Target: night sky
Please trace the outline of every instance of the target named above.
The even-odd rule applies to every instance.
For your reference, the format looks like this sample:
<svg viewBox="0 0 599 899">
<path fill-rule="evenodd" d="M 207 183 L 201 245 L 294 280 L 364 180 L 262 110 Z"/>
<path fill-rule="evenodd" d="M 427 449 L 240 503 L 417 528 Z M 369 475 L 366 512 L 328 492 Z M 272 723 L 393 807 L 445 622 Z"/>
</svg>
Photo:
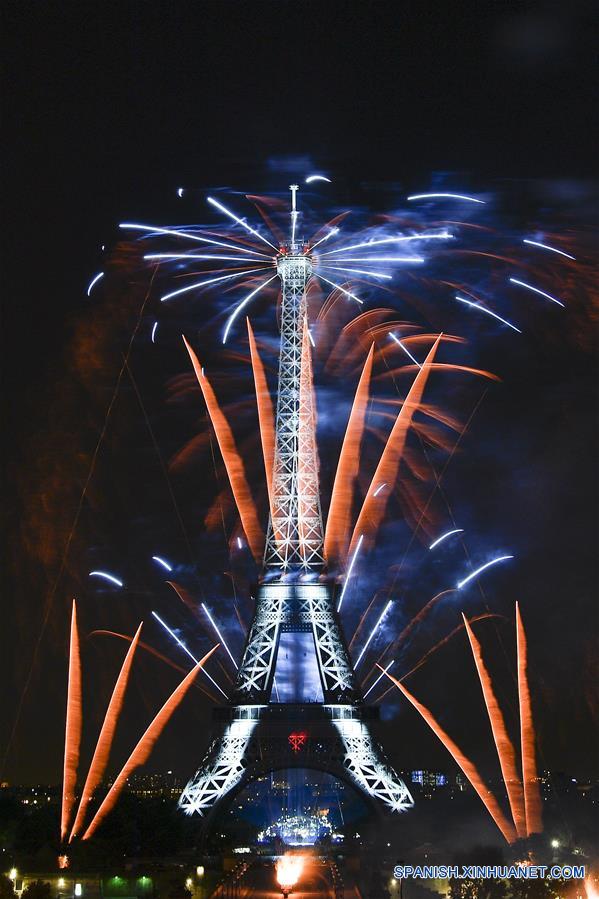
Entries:
<svg viewBox="0 0 599 899">
<path fill-rule="evenodd" d="M 408 192 L 443 183 L 499 196 L 496 226 L 519 235 L 535 221 L 570 234 L 582 259 L 593 255 L 596 202 L 592 186 L 596 106 L 591 3 L 302 2 L 5 3 L 3 10 L 4 54 L 3 415 L 4 527 L 1 755 L 12 738 L 2 777 L 16 783 L 60 781 L 69 607 L 73 595 L 78 596 L 82 634 L 103 628 L 130 633 L 143 616 L 145 640 L 185 668 L 186 662 L 148 620 L 152 607 L 163 610 L 198 651 L 211 645 L 147 561 L 156 552 L 181 560 L 187 586 L 215 599 L 224 596 L 225 546 L 202 539 L 202 517 L 214 489 L 214 469 L 183 465 L 172 476 L 187 539 L 175 514 L 155 445 L 126 371 L 62 572 L 61 561 L 110 398 L 147 284 L 115 228 L 123 219 L 167 223 L 207 221 L 202 196 L 215 185 L 259 194 L 285 190 L 295 172 L 326 171 L 334 180 L 333 204 L 395 209 Z M 505 617 L 480 629 L 513 726 L 513 601 L 520 600 L 530 639 L 532 689 L 541 745 L 540 765 L 597 777 L 597 577 L 596 290 L 586 268 L 586 279 L 566 285 L 573 309 L 569 318 L 530 316 L 531 336 L 515 350 L 512 341 L 487 342 L 473 361 L 501 374 L 503 384 L 491 387 L 445 486 L 471 533 L 489 535 L 485 549 L 509 547 L 518 557 L 517 567 L 499 573 L 466 612 L 490 610 Z M 199 334 L 205 313 L 192 307 L 169 321 L 163 354 L 149 357 L 146 318 L 131 363 L 162 458 L 168 462 L 201 429 L 203 410 L 177 333 Z M 409 683 L 488 772 L 492 771 L 491 739 L 464 638 L 459 638 Z M 152 768 L 191 775 L 203 748 L 212 703 L 193 690 L 150 759 Z M 180 675 L 146 655 L 138 660 L 113 757 L 114 769 Z M 84 637 L 85 755 L 91 748 L 125 646 L 119 640 Z M 387 712 L 386 740 L 397 768 L 450 764 L 413 711 L 395 697 Z M 412 614 L 429 598 L 439 576 L 419 567 L 418 556 L 407 568 L 401 591 Z M 86 572 L 97 567 L 121 572 L 132 589 L 124 594 L 90 588 Z M 455 625 L 456 608 L 429 622 L 414 650 L 416 659 Z M 84 292 L 92 275 L 103 268 L 102 244 L 112 249 L 110 289 L 89 300 Z M 392 565 L 407 531 L 387 531 L 383 564 Z M 238 562 L 239 590 L 248 589 L 251 571 Z M 464 419 L 477 399 L 476 390 L 457 405 Z M 183 205 L 175 195 L 179 184 L 191 189 Z"/>
</svg>

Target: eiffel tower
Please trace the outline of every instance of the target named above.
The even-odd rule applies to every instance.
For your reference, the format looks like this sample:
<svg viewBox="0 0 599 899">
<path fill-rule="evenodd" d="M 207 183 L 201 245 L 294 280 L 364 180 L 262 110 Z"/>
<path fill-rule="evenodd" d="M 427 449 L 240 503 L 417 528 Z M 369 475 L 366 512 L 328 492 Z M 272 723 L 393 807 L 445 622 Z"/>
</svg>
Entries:
<svg viewBox="0 0 599 899">
<path fill-rule="evenodd" d="M 227 705 L 214 709 L 216 732 L 198 770 L 182 792 L 178 806 L 187 814 L 200 813 L 208 823 L 218 807 L 255 779 L 273 771 L 297 767 L 324 771 L 351 786 L 378 811 L 403 812 L 414 805 L 407 787 L 388 762 L 370 727 L 379 709 L 366 705 L 352 665 L 335 606 L 335 585 L 327 581 L 315 435 L 315 414 L 312 385 L 306 291 L 313 269 L 308 247 L 296 240 L 296 185 L 291 185 L 291 240 L 281 248 L 276 260 L 281 286 L 281 329 L 273 475 L 271 480 L 270 515 L 261 577 L 257 592 L 255 610 L 235 683 Z"/>
</svg>

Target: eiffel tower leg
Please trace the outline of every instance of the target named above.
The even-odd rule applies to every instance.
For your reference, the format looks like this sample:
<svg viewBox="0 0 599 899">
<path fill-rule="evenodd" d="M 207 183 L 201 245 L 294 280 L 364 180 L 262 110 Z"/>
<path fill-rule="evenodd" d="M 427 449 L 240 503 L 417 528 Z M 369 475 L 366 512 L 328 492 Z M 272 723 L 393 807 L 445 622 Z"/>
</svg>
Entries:
<svg viewBox="0 0 599 899">
<path fill-rule="evenodd" d="M 414 801 L 407 787 L 386 760 L 378 743 L 374 740 L 366 723 L 355 718 L 334 717 L 333 722 L 344 748 L 344 767 L 352 780 L 361 790 L 371 797 L 377 799 L 393 812 L 403 812 L 413 807 Z"/>
<path fill-rule="evenodd" d="M 195 813 L 205 816 L 222 798 L 238 785 L 244 776 L 248 745 L 258 721 L 250 717 L 231 721 L 226 727 L 224 735 L 212 742 L 200 768 L 185 788 L 179 799 L 178 806 L 188 815 Z"/>
</svg>

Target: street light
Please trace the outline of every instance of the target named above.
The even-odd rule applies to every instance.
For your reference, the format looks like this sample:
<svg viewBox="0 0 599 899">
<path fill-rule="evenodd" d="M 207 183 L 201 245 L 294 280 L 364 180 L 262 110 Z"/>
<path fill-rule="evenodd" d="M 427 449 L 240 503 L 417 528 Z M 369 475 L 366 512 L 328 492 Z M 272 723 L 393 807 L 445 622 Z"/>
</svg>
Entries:
<svg viewBox="0 0 599 899">
<path fill-rule="evenodd" d="M 203 877 L 205 873 L 205 869 L 204 866 L 200 865 L 196 867 L 196 873 L 199 878 Z"/>
<path fill-rule="evenodd" d="M 13 867 L 14 868 L 11 868 L 8 875 L 10 880 L 14 882 L 15 880 L 16 882 L 17 874 L 18 874 L 17 869 Z"/>
<path fill-rule="evenodd" d="M 552 839 L 551 842 L 551 847 L 555 849 L 559 848 L 560 846 L 560 841 L 557 839 Z"/>
</svg>

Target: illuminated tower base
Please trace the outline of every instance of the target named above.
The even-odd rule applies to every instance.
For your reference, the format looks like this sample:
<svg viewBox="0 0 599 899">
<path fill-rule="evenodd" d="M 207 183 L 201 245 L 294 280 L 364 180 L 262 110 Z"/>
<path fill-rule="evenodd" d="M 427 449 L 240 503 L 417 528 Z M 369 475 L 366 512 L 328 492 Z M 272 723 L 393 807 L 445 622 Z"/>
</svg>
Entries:
<svg viewBox="0 0 599 899">
<path fill-rule="evenodd" d="M 376 806 L 395 812 L 408 810 L 414 803 L 406 786 L 389 764 L 370 730 L 370 722 L 377 717 L 378 709 L 362 703 L 334 608 L 331 588 L 323 584 L 275 584 L 263 584 L 258 593 L 256 610 L 230 706 L 215 709 L 215 720 L 223 724 L 209 747 L 201 767 L 180 796 L 179 807 L 188 814 L 196 812 L 208 818 L 225 797 L 231 799 L 251 781 L 274 770 L 297 767 L 324 771 L 352 786 Z"/>
</svg>

